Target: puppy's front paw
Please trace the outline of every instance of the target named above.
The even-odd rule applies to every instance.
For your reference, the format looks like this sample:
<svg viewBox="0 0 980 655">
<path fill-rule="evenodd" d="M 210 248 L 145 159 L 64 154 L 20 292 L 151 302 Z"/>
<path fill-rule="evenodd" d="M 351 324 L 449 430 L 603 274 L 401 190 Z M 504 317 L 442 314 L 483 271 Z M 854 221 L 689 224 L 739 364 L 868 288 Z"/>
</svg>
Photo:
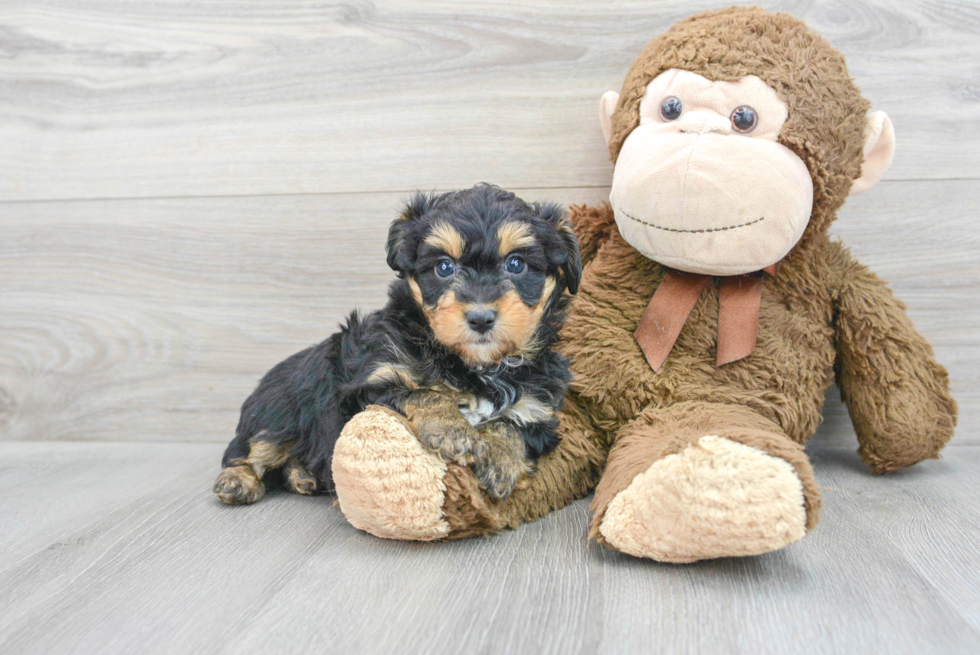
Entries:
<svg viewBox="0 0 980 655">
<path fill-rule="evenodd" d="M 214 485 L 213 490 L 220 500 L 228 504 L 238 505 L 254 503 L 264 497 L 266 489 L 264 484 L 247 464 L 223 469 L 217 478 Z"/>
<path fill-rule="evenodd" d="M 480 434 L 463 417 L 459 410 L 459 399 L 457 394 L 427 391 L 414 394 L 405 404 L 405 414 L 411 423 L 419 440 L 423 446 L 439 455 L 444 461 L 467 465 L 473 463 L 480 456 Z"/>
<path fill-rule="evenodd" d="M 483 448 L 479 441 L 479 434 L 473 429 L 467 426 L 444 424 L 436 424 L 432 425 L 423 425 L 416 428 L 420 442 L 428 449 L 438 454 L 444 461 L 467 465 L 472 464 L 482 453 Z"/>
<path fill-rule="evenodd" d="M 498 501 L 506 499 L 518 484 L 522 477 L 532 472 L 532 464 L 527 460 L 523 439 L 512 426 L 501 421 L 496 421 L 488 424 L 480 430 L 481 446 L 479 455 L 472 468 L 480 485 L 492 499 Z"/>
</svg>

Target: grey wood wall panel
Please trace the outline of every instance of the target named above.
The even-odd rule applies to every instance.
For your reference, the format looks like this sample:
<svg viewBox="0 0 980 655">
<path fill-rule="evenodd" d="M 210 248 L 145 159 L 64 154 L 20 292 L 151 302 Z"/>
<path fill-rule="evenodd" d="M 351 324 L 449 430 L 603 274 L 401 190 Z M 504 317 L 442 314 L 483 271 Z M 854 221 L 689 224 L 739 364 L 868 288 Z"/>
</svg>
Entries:
<svg viewBox="0 0 980 655">
<path fill-rule="evenodd" d="M 676 566 L 632 558 L 586 542 L 587 499 L 511 533 L 444 544 L 396 542 L 374 538 L 347 525 L 331 497 L 308 498 L 276 492 L 254 507 L 226 507 L 212 497 L 209 487 L 222 449 L 216 444 L 120 444 L 7 442 L 0 445 L 5 474 L 0 479 L 0 519 L 3 525 L 28 525 L 0 548 L 0 651 L 7 653 L 350 653 L 725 653 L 971 653 L 980 639 L 980 588 L 976 585 L 977 556 L 980 447 L 951 447 L 946 457 L 893 476 L 874 477 L 863 470 L 854 452 L 815 443 L 810 452 L 827 501 L 819 527 L 800 543 L 764 556 Z"/>
<path fill-rule="evenodd" d="M 315 2 L 311 0 L 187 3 L 176 0 L 7 2 L 0 12 L 0 200 L 235 195 L 406 190 L 419 186 L 463 187 L 486 177 L 512 187 L 586 187 L 607 185 L 610 173 L 596 117 L 598 97 L 606 89 L 618 89 L 628 66 L 643 44 L 683 15 L 720 4 L 714 1 L 532 2 Z M 760 4 L 803 17 L 849 57 L 851 72 L 872 102 L 893 117 L 901 145 L 888 179 L 980 178 L 980 70 L 980 6 L 972 2 L 874 0 L 834 3 L 787 0 Z"/>
<path fill-rule="evenodd" d="M 0 439 L 227 441 L 234 430 L 239 406 L 266 370 L 289 354 L 326 337 L 352 308 L 371 309 L 381 306 L 392 274 L 385 264 L 383 248 L 387 225 L 397 213 L 404 193 L 309 196 L 31 203 L 6 204 L 0 257 Z M 957 440 L 980 444 L 980 338 L 975 327 L 980 319 L 980 234 L 976 221 L 980 185 L 972 181 L 888 182 L 847 204 L 835 228 L 858 258 L 889 279 L 921 331 L 933 342 L 940 360 L 949 367 L 962 414 Z M 529 199 L 552 199 L 569 203 L 600 202 L 607 193 L 602 189 L 556 190 L 529 189 L 520 193 Z M 850 426 L 838 401 L 827 407 L 837 435 L 851 444 Z"/>
</svg>

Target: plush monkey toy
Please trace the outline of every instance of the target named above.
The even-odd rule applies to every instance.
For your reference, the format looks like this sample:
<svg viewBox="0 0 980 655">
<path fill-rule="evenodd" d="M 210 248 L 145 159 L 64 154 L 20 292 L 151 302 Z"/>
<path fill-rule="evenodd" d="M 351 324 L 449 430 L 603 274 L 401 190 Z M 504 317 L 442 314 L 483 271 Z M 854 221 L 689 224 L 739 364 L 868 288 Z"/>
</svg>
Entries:
<svg viewBox="0 0 980 655">
<path fill-rule="evenodd" d="M 886 473 L 936 456 L 952 435 L 957 416 L 946 373 L 884 283 L 826 234 L 845 198 L 874 186 L 889 166 L 895 142 L 888 116 L 872 112 L 849 77 L 843 56 L 796 18 L 755 8 L 733 8 L 686 18 L 649 43 L 630 68 L 621 92 L 603 95 L 599 113 L 615 171 L 609 205 L 570 211 L 587 266 L 562 335 L 576 377 L 561 416 L 561 444 L 505 502 L 492 503 L 481 493 L 469 469 L 444 462 L 420 447 L 405 419 L 386 410 L 370 409 L 352 419 L 337 445 L 333 465 L 340 505 L 352 525 L 383 537 L 430 540 L 489 533 L 540 517 L 595 489 L 591 535 L 605 545 L 634 555 L 672 563 L 764 553 L 796 541 L 816 525 L 821 497 L 802 445 L 817 429 L 827 388 L 836 378 L 858 434 L 861 457 L 874 473 Z"/>
</svg>

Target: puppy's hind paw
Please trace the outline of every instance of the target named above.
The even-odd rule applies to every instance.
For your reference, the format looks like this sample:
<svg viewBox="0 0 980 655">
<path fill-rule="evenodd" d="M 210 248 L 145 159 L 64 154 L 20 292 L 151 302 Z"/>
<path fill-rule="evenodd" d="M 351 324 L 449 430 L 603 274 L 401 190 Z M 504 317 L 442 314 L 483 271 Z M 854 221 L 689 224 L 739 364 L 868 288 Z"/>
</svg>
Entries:
<svg viewBox="0 0 980 655">
<path fill-rule="evenodd" d="M 251 504 L 263 498 L 266 490 L 263 482 L 255 474 L 251 467 L 243 465 L 223 469 L 217 478 L 214 485 L 213 490 L 220 500 L 226 504 L 237 505 Z"/>
<path fill-rule="evenodd" d="M 292 492 L 303 495 L 312 495 L 316 493 L 317 489 L 317 483 L 315 478 L 301 466 L 297 464 L 291 463 L 287 466 L 285 477 L 286 487 Z"/>
</svg>

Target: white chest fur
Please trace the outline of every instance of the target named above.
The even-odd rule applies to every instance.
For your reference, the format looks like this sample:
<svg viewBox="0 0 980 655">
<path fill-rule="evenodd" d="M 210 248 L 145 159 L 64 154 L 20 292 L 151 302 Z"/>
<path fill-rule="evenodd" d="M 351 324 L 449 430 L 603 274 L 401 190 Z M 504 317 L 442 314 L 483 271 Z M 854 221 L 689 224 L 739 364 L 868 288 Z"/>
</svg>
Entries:
<svg viewBox="0 0 980 655">
<path fill-rule="evenodd" d="M 514 404 L 504 408 L 496 408 L 491 401 L 471 395 L 467 404 L 460 406 L 460 412 L 472 426 L 477 427 L 489 421 L 501 418 L 507 418 L 521 425 L 525 425 L 548 419 L 554 415 L 554 411 L 551 406 L 529 395 L 523 396 Z"/>
<path fill-rule="evenodd" d="M 493 403 L 488 400 L 474 396 L 469 396 L 469 405 L 460 405 L 460 412 L 474 428 L 496 417 L 497 412 Z"/>
</svg>

